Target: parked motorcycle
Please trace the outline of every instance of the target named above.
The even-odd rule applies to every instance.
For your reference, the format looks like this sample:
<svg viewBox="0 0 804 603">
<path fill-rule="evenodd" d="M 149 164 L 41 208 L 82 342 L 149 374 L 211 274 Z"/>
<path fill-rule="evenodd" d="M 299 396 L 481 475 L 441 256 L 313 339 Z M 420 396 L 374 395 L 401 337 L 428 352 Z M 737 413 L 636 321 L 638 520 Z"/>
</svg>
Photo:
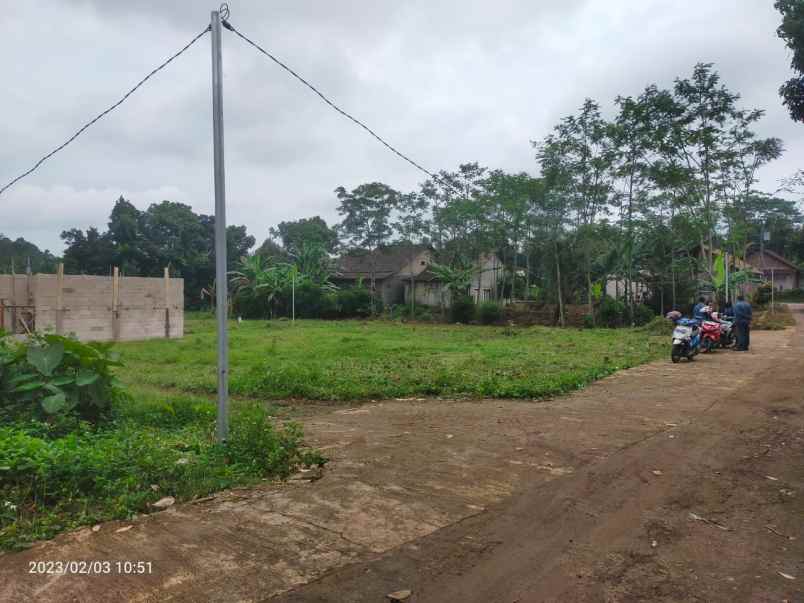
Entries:
<svg viewBox="0 0 804 603">
<path fill-rule="evenodd" d="M 673 332 L 672 339 L 671 359 L 673 363 L 678 363 L 681 358 L 686 358 L 689 362 L 693 360 L 700 350 L 701 336 L 700 321 L 693 319 L 683 318 L 679 312 L 673 311 L 668 314 L 667 318 L 671 320 L 675 325 Z"/>
<path fill-rule="evenodd" d="M 721 323 L 714 321 L 708 320 L 701 323 L 701 347 L 703 352 L 707 353 L 715 349 L 720 345 L 721 337 Z"/>
<path fill-rule="evenodd" d="M 717 313 L 713 313 L 713 319 L 720 324 L 720 332 L 719 347 L 726 349 L 736 346 L 736 335 L 733 323 L 733 321 L 727 320 Z"/>
</svg>

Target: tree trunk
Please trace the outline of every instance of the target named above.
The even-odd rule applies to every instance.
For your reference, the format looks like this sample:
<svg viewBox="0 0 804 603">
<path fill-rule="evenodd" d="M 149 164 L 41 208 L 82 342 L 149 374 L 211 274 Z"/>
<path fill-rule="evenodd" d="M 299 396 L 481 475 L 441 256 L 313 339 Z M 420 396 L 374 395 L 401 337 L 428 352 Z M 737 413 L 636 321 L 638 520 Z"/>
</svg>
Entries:
<svg viewBox="0 0 804 603">
<path fill-rule="evenodd" d="M 672 293 L 671 291 L 672 299 L 672 308 L 674 311 L 677 307 L 676 290 L 676 284 L 675 269 L 674 264 L 671 264 L 671 273 Z"/>
<path fill-rule="evenodd" d="M 528 299 L 530 295 L 530 274 L 531 270 L 530 259 L 530 250 L 528 250 L 525 255 L 526 259 L 526 265 L 525 288 L 525 299 Z"/>
<path fill-rule="evenodd" d="M 560 261 L 558 243 L 556 239 L 555 244 L 555 257 L 557 281 L 557 295 L 559 310 L 559 322 L 561 327 L 565 327 L 562 292 L 561 281 Z"/>
<path fill-rule="evenodd" d="M 592 290 L 591 267 L 591 261 L 590 254 L 588 248 L 586 254 L 587 258 L 586 273 L 588 305 L 588 313 L 591 318 L 593 326 L 595 322 L 594 315 L 593 293 Z"/>
</svg>

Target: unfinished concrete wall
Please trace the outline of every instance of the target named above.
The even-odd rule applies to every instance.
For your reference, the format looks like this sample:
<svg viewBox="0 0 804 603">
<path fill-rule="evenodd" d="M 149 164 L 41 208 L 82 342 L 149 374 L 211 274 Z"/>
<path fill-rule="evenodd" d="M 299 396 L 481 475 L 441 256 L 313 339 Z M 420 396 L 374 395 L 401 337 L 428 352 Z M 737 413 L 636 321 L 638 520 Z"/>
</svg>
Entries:
<svg viewBox="0 0 804 603">
<path fill-rule="evenodd" d="M 75 334 L 79 339 L 107 341 L 183 337 L 184 320 L 183 313 L 183 278 L 110 277 L 75 275 L 38 275 L 0 275 L 0 301 L 3 305 L 0 315 L 0 322 L 7 331 L 24 333 L 28 328 L 65 334 Z"/>
</svg>

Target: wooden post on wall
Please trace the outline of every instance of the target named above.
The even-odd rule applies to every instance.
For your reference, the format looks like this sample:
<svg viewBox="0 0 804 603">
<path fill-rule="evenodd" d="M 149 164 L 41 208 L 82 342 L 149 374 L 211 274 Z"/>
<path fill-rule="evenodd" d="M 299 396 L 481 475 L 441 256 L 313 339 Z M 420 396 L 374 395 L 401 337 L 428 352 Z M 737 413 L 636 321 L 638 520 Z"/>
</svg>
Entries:
<svg viewBox="0 0 804 603">
<path fill-rule="evenodd" d="M 57 272 L 57 291 L 56 314 L 56 334 L 63 334 L 63 316 L 64 314 L 63 299 L 64 264 L 59 262 Z"/>
<path fill-rule="evenodd" d="M 115 341 L 119 339 L 119 268 L 115 266 L 113 269 L 112 284 L 112 336 Z"/>
<path fill-rule="evenodd" d="M 170 282 L 169 267 L 164 267 L 164 284 L 165 306 L 165 338 L 170 338 Z"/>
<path fill-rule="evenodd" d="M 15 307 L 18 303 L 16 299 L 16 274 L 13 260 L 12 258 L 11 269 L 11 296 L 10 325 L 11 323 L 10 333 L 14 333 L 16 331 L 17 319 L 17 312 Z"/>
</svg>

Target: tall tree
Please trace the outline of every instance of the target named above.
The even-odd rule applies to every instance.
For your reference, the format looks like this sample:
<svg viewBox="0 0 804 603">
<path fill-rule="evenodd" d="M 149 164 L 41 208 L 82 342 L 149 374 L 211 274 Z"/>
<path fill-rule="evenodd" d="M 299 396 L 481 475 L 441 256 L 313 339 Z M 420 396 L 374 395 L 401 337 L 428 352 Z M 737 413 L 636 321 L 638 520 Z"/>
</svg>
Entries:
<svg viewBox="0 0 804 603">
<path fill-rule="evenodd" d="M 441 262 L 454 267 L 466 267 L 476 263 L 480 254 L 491 250 L 493 246 L 490 240 L 487 202 L 489 198 L 488 183 L 488 169 L 475 162 L 460 165 L 456 172 L 440 171 L 437 178 L 429 179 L 421 185 L 420 193 L 427 201 L 432 220 L 431 237 Z"/>
<path fill-rule="evenodd" d="M 561 196 L 570 216 L 576 239 L 584 257 L 587 300 L 589 315 L 593 314 L 592 251 L 594 244 L 594 224 L 601 214 L 607 212 L 613 188 L 612 171 L 614 156 L 610 134 L 611 126 L 602 118 L 598 103 L 587 98 L 577 116 L 567 116 L 554 128 L 554 132 L 541 143 L 538 155 L 544 175 L 555 195 Z"/>
<path fill-rule="evenodd" d="M 409 297 L 411 318 L 415 310 L 415 277 L 413 267 L 418 243 L 419 244 L 426 240 L 429 230 L 429 225 L 427 217 L 428 202 L 421 194 L 411 193 L 399 197 L 397 204 L 393 226 L 402 242 L 406 243 L 407 256 L 409 272 Z"/>
<path fill-rule="evenodd" d="M 0 273 L 10 273 L 13 267 L 15 271 L 19 273 L 25 270 L 30 259 L 32 272 L 39 273 L 52 273 L 56 271 L 58 259 L 47 250 L 42 251 L 38 246 L 20 237 L 13 241 L 0 233 Z"/>
<path fill-rule="evenodd" d="M 114 245 L 107 234 L 99 232 L 97 228 L 91 227 L 86 232 L 76 228 L 61 232 L 61 237 L 66 246 L 64 257 L 65 271 L 72 273 L 96 275 L 110 275 L 114 261 Z"/>
<path fill-rule="evenodd" d="M 70 272 L 90 274 L 109 274 L 113 265 L 121 266 L 125 275 L 160 277 L 164 267 L 169 266 L 173 274 L 184 278 L 185 302 L 190 307 L 197 307 L 201 302 L 201 291 L 212 287 L 214 279 L 214 217 L 196 214 L 189 205 L 165 201 L 152 205 L 145 211 L 139 211 L 132 204 L 121 197 L 111 212 L 108 231 L 101 233 L 95 228 L 89 228 L 86 232 L 76 228 L 63 232 L 61 236 L 66 245 L 64 257 L 65 269 Z M 227 229 L 227 242 L 228 267 L 231 271 L 255 243 L 254 238 L 247 234 L 245 226 L 230 225 Z"/>
<path fill-rule="evenodd" d="M 143 230 L 144 216 L 134 205 L 120 196 L 111 212 L 107 232 L 110 242 L 114 248 L 113 263 L 117 266 L 126 274 L 140 274 L 146 267 L 149 261 L 146 250 L 143 246 L 144 235 Z"/>
<path fill-rule="evenodd" d="M 383 183 L 375 182 L 361 185 L 351 191 L 347 192 L 344 187 L 338 187 L 335 191 L 339 201 L 338 212 L 343 218 L 337 228 L 347 246 L 355 252 L 367 252 L 371 260 L 371 285 L 372 307 L 374 307 L 376 296 L 376 251 L 388 243 L 393 235 L 393 224 L 390 217 L 400 201 L 400 193 Z"/>
<path fill-rule="evenodd" d="M 777 34 L 792 52 L 791 67 L 797 75 L 789 79 L 781 86 L 779 93 L 793 120 L 804 123 L 804 3 L 800 0 L 776 0 L 774 6 L 782 15 L 782 22 L 777 30 Z"/>
<path fill-rule="evenodd" d="M 289 252 L 296 252 L 300 251 L 304 243 L 316 245 L 323 248 L 328 253 L 334 253 L 338 243 L 338 236 L 336 231 L 328 226 L 325 220 L 318 216 L 291 221 L 282 221 L 274 228 L 269 229 L 271 236 L 280 241 L 285 250 Z"/>
</svg>

